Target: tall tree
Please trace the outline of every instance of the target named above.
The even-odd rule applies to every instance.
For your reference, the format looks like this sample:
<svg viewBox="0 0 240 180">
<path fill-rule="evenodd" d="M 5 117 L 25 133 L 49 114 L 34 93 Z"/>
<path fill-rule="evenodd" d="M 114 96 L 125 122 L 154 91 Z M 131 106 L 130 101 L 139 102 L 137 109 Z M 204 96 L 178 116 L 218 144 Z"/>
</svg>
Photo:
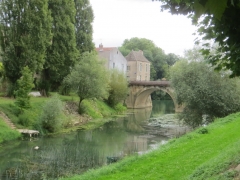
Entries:
<svg viewBox="0 0 240 180">
<path fill-rule="evenodd" d="M 89 2 L 89 0 L 74 0 L 75 4 L 76 12 L 76 20 L 75 24 L 76 36 L 77 49 L 81 52 L 80 53 L 88 51 L 89 52 L 93 50 L 94 49 L 94 45 L 92 41 L 92 36 L 93 32 L 92 23 L 94 19 L 93 11 L 91 6 Z"/>
<path fill-rule="evenodd" d="M 50 44 L 52 36 L 51 32 L 52 20 L 50 13 L 48 9 L 48 0 L 1 0 L 1 12 L 0 16 L 1 22 L 0 31 L 1 29 L 0 37 L 2 52 L 3 50 L 2 60 L 5 70 L 6 76 L 13 84 L 22 76 L 21 72 L 25 66 L 28 66 L 32 73 L 42 70 L 43 65 L 45 61 L 45 57 L 46 49 Z"/>
<path fill-rule="evenodd" d="M 53 0 L 49 0 L 49 9 L 51 10 L 51 14 L 53 19 L 52 29 L 53 35 L 51 47 L 50 45 L 47 50 L 47 55 L 46 62 L 44 66 L 44 70 L 42 76 L 42 81 L 41 85 L 44 90 L 48 90 L 48 87 L 45 86 L 51 86 L 51 90 L 56 90 L 60 85 L 65 76 L 69 74 L 70 70 L 74 65 L 78 56 L 78 52 L 76 46 L 76 39 L 74 26 L 76 13 L 75 9 L 75 5 L 73 0 L 63 0 L 59 1 Z"/>
<path fill-rule="evenodd" d="M 240 4 L 239 0 L 161 0 L 163 3 L 162 10 L 169 10 L 173 14 L 180 14 L 189 15 L 192 19 L 194 24 L 198 26 L 198 33 L 200 36 L 199 42 L 201 42 L 205 46 L 202 50 L 203 54 L 207 56 L 212 64 L 213 64 L 219 69 L 230 69 L 232 72 L 232 77 L 240 75 L 240 17 Z M 210 42 L 212 41 L 219 44 L 217 51 L 214 55 L 210 53 L 211 47 L 209 43 L 205 42 Z"/>
</svg>

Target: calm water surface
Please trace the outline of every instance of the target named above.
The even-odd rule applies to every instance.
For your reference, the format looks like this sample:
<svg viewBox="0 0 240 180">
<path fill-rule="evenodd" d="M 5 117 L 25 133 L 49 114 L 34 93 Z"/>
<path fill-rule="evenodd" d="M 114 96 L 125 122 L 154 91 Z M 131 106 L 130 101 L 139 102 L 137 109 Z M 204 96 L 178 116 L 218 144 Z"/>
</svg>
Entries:
<svg viewBox="0 0 240 180">
<path fill-rule="evenodd" d="M 176 121 L 174 126 L 170 118 L 165 122 L 171 122 L 170 125 L 155 125 L 149 124 L 150 120 L 154 120 L 159 117 L 165 117 L 166 114 L 173 114 L 169 117 L 174 117 L 174 106 L 172 101 L 158 101 L 153 103 L 153 108 L 136 110 L 132 113 L 129 113 L 127 117 L 116 118 L 99 128 L 94 130 L 73 132 L 69 134 L 65 134 L 54 137 L 49 137 L 39 138 L 14 142 L 0 146 L 0 180 L 11 179 L 27 179 L 31 180 L 36 179 L 54 179 L 71 174 L 84 172 L 89 169 L 105 165 L 119 159 L 132 154 L 141 154 L 147 152 L 149 150 L 167 142 L 169 138 L 176 136 L 183 132 L 178 132 Z M 38 146 L 38 150 L 33 149 Z"/>
</svg>

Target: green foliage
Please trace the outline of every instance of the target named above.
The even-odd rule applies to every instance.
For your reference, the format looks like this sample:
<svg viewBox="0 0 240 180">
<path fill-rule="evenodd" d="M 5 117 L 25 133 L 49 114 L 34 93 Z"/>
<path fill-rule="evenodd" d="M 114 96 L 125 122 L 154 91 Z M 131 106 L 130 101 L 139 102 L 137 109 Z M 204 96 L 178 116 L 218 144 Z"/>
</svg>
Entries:
<svg viewBox="0 0 240 180">
<path fill-rule="evenodd" d="M 28 95 L 34 86 L 33 81 L 33 77 L 31 72 L 29 68 L 28 67 L 24 67 L 21 73 L 22 75 L 18 81 L 17 79 L 17 87 L 14 93 L 16 97 L 16 99 L 15 104 L 21 109 L 25 109 L 30 107 L 30 96 Z"/>
<path fill-rule="evenodd" d="M 13 140 L 18 138 L 22 135 L 18 132 L 19 131 L 13 130 L 9 127 L 8 126 L 2 119 L 0 116 L 0 143 L 4 143 L 2 142 Z"/>
<path fill-rule="evenodd" d="M 126 77 L 124 76 L 126 75 L 121 72 L 115 69 L 111 71 L 110 80 L 109 86 L 110 86 L 109 92 L 109 96 L 107 100 L 108 104 L 112 106 L 113 107 L 117 105 L 118 103 L 122 102 L 126 99 L 128 92 L 128 83 Z"/>
<path fill-rule="evenodd" d="M 117 113 L 105 103 L 101 101 L 94 99 L 96 100 L 84 100 L 82 103 L 82 105 L 85 111 L 83 112 L 86 114 L 91 117 L 95 119 L 96 118 L 100 118 L 107 117 L 112 116 L 110 115 Z"/>
<path fill-rule="evenodd" d="M 1 3 L 1 10 L 0 15 L 1 21 L 0 25 L 1 31 L 0 38 L 1 46 L 3 54 L 2 56 L 2 60 L 5 70 L 6 77 L 10 80 L 11 83 L 15 84 L 17 80 L 22 76 L 21 72 L 24 66 L 28 66 L 32 73 L 34 73 L 41 70 L 43 66 L 45 59 L 46 48 L 50 45 L 51 37 L 52 37 L 51 33 L 52 21 L 48 7 L 48 0 L 28 0 L 24 1 L 20 0 L 2 0 Z"/>
<path fill-rule="evenodd" d="M 82 101 L 85 99 L 100 98 L 107 98 L 108 96 L 108 91 L 109 85 L 108 87 L 109 82 L 108 73 L 104 66 L 102 61 L 98 60 L 96 54 L 92 53 L 84 53 L 79 61 L 74 67 L 69 75 L 64 79 L 65 83 L 69 84 L 73 90 L 75 90 L 79 97 L 80 98 L 79 103 L 79 111 L 81 110 L 80 106 Z"/>
<path fill-rule="evenodd" d="M 177 97 L 178 103 L 184 104 L 184 112 L 180 115 L 185 121 L 185 122 L 192 126 L 197 126 L 203 123 L 203 116 L 206 117 L 204 121 L 209 122 L 213 121 L 213 117 L 222 117 L 234 112 L 240 111 L 240 98 L 238 94 L 240 94 L 239 79 L 229 79 L 228 77 L 213 71 L 213 69 L 204 63 L 194 62 L 189 63 L 186 61 L 180 61 L 171 68 L 171 82 Z"/>
<path fill-rule="evenodd" d="M 51 97 L 45 104 L 42 109 L 42 112 L 39 118 L 39 123 L 44 130 L 46 130 L 51 133 L 56 132 L 62 128 L 63 124 L 63 119 L 61 119 L 61 115 L 63 110 L 63 104 L 56 94 L 55 96 Z"/>
<path fill-rule="evenodd" d="M 0 78 L 3 77 L 4 73 L 4 68 L 2 62 L 0 62 Z"/>
<path fill-rule="evenodd" d="M 26 114 L 20 114 L 18 118 L 19 118 L 19 119 L 18 123 L 23 126 L 26 127 L 30 127 L 35 123 L 33 119 L 30 118 L 32 117 L 30 117 Z"/>
<path fill-rule="evenodd" d="M 53 0 L 49 0 L 49 9 L 51 10 L 51 14 L 53 19 L 52 29 L 53 37 L 51 41 L 53 43 L 47 49 L 47 54 L 46 61 L 44 65 L 44 70 L 42 73 L 42 77 L 44 81 L 48 82 L 51 86 L 51 90 L 57 90 L 64 78 L 66 76 L 69 74 L 71 67 L 73 67 L 76 61 L 78 56 L 78 52 L 76 46 L 76 39 L 74 26 L 75 22 L 76 11 L 74 1 L 65 0 L 59 1 Z"/>
<path fill-rule="evenodd" d="M 198 131 L 199 134 L 208 134 L 208 129 L 206 128 L 200 128 Z"/>
<path fill-rule="evenodd" d="M 87 52 L 94 50 L 94 45 L 92 41 L 92 34 L 93 32 L 92 23 L 94 19 L 93 11 L 91 6 L 89 2 L 89 0 L 74 0 L 75 4 L 76 12 L 76 23 L 75 21 L 76 38 L 77 48 L 80 53 Z"/>
<path fill-rule="evenodd" d="M 161 0 L 163 3 L 162 10 L 169 10 L 173 14 L 180 14 L 189 15 L 192 20 L 198 27 L 198 32 L 199 38 L 196 43 L 202 43 L 204 47 L 201 53 L 208 57 L 208 58 L 213 65 L 215 65 L 217 70 L 224 69 L 228 69 L 232 71 L 231 77 L 240 76 L 240 63 L 239 59 L 240 45 L 239 38 L 240 40 L 240 5 L 239 0 L 204 0 L 206 1 L 198 0 Z M 212 54 L 210 52 L 212 47 L 211 47 L 209 42 L 213 42 L 218 43 L 219 46 L 216 49 L 216 53 Z"/>
<path fill-rule="evenodd" d="M 164 78 L 168 77 L 169 66 L 172 66 L 179 58 L 178 56 L 172 53 L 168 54 L 164 54 L 166 53 L 160 48 L 156 46 L 152 41 L 144 38 L 131 38 L 130 40 L 126 39 L 123 44 L 119 49 L 124 56 L 126 56 L 130 51 L 135 50 L 135 51 L 142 50 L 144 54 L 144 55 L 151 63 L 151 71 L 150 78 L 151 80 L 155 80 Z"/>
<path fill-rule="evenodd" d="M 115 105 L 114 108 L 118 113 L 122 113 L 126 111 L 128 109 L 120 103 L 119 103 Z"/>
</svg>

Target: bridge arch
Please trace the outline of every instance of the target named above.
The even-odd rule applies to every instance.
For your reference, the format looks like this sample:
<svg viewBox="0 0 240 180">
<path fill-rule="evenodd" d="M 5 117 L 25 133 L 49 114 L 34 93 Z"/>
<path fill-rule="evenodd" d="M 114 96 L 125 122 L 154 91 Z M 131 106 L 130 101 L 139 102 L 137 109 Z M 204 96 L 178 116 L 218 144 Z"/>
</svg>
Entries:
<svg viewBox="0 0 240 180">
<path fill-rule="evenodd" d="M 182 106 L 179 105 L 176 100 L 173 89 L 170 86 L 170 82 L 168 81 L 134 81 L 136 82 L 131 82 L 129 85 L 130 90 L 129 95 L 125 102 L 128 108 L 136 109 L 143 108 L 152 107 L 151 93 L 155 91 L 160 90 L 166 92 L 172 99 L 174 103 L 175 108 L 175 112 L 181 112 L 182 110 Z"/>
</svg>

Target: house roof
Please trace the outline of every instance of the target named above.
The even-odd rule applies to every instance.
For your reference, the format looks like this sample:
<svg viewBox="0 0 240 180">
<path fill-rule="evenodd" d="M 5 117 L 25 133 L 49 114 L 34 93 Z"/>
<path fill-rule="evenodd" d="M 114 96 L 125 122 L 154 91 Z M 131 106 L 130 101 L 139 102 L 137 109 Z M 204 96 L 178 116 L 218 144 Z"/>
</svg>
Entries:
<svg viewBox="0 0 240 180">
<path fill-rule="evenodd" d="M 125 58 L 129 61 L 136 61 L 149 62 L 145 57 L 143 54 L 143 51 L 139 50 L 140 51 L 131 51 Z"/>
<path fill-rule="evenodd" d="M 96 48 L 96 51 L 100 52 L 103 51 L 110 51 L 115 48 L 117 47 L 106 47 L 102 48 L 104 47 L 98 47 L 100 48 Z"/>
<path fill-rule="evenodd" d="M 109 60 L 110 56 L 111 53 L 116 51 L 117 53 L 118 49 L 117 47 L 106 47 L 102 48 L 104 47 L 98 47 L 100 48 L 96 48 L 96 50 L 98 53 L 98 55 L 102 58 Z"/>
</svg>

